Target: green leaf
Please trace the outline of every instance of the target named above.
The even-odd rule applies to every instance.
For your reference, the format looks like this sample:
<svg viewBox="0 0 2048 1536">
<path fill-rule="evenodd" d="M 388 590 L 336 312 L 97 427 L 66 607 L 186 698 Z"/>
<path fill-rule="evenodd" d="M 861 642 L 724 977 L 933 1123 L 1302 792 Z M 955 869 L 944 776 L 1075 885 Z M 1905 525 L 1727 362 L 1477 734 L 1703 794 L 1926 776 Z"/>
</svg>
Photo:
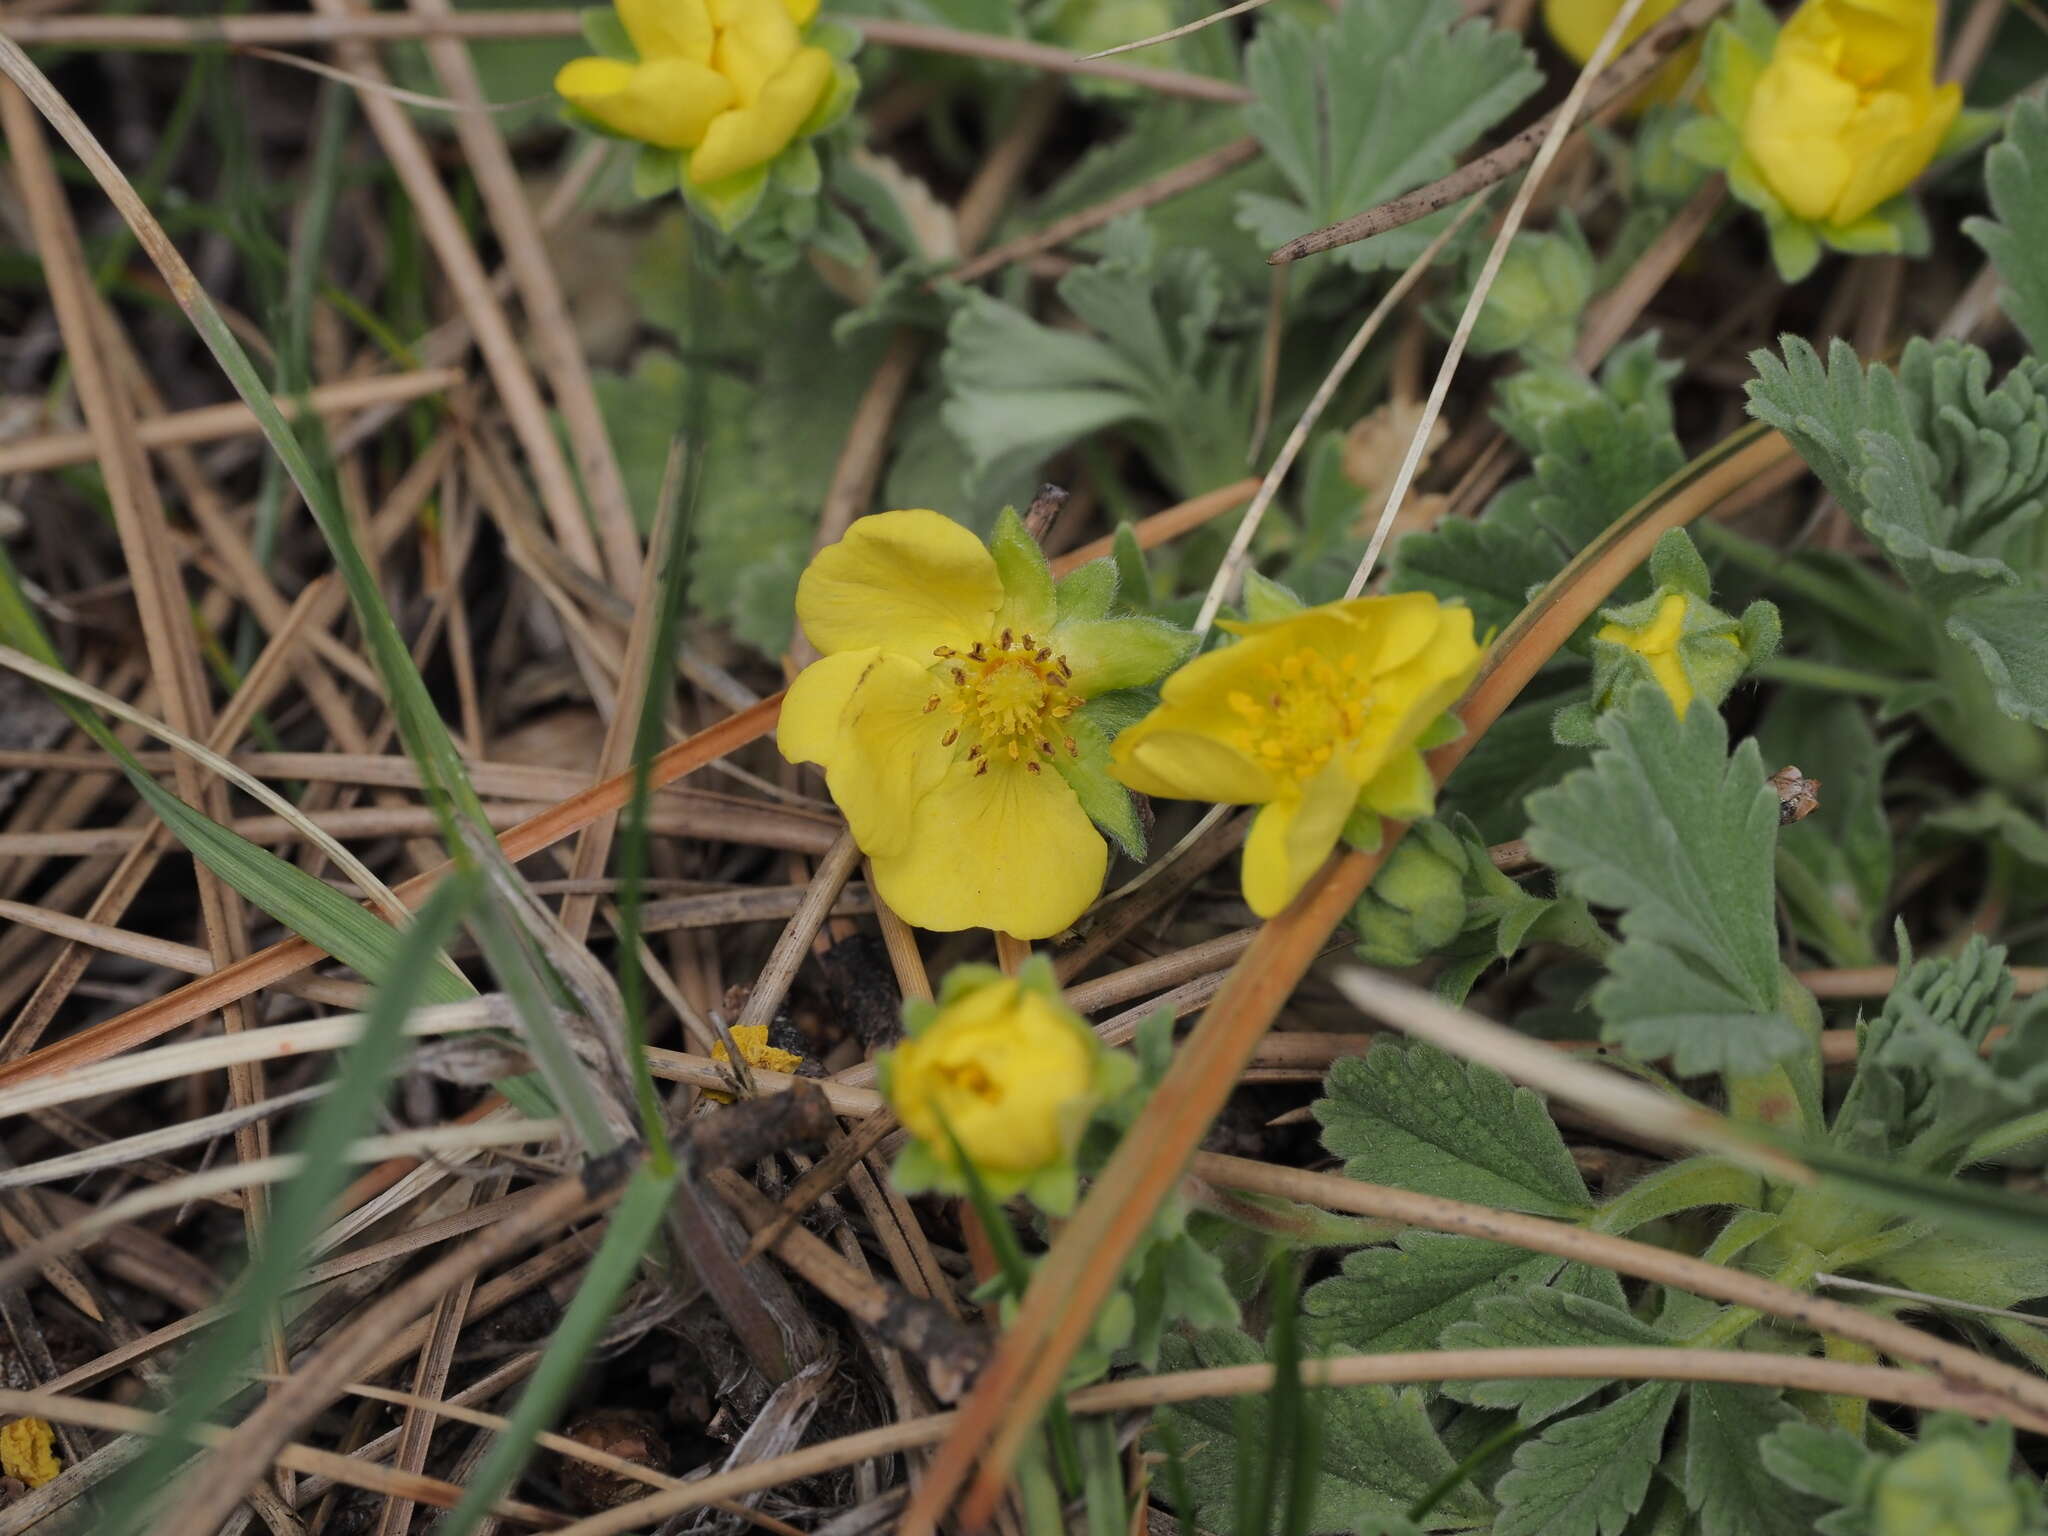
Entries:
<svg viewBox="0 0 2048 1536">
<path fill-rule="evenodd" d="M 1622 1307 L 1554 1287 L 1540 1287 L 1482 1302 L 1472 1318 L 1448 1328 L 1441 1339 L 1446 1349 L 1554 1347 L 1668 1347 L 1673 1341 L 1660 1331 L 1635 1319 Z M 1525 1425 L 1538 1423 L 1578 1404 L 1609 1384 L 1606 1378 L 1579 1379 L 1510 1379 L 1446 1383 L 1446 1395 L 1480 1406 L 1514 1410 Z"/>
<path fill-rule="evenodd" d="M 1974 653 L 1991 684 L 1999 709 L 2008 716 L 2038 726 L 2048 726 L 2048 591 L 1991 590 L 1956 602 L 1947 620 L 1946 632 Z"/>
<path fill-rule="evenodd" d="M 1401 1517 L 1408 1507 L 1454 1470 L 1455 1463 L 1433 1427 L 1420 1392 L 1372 1386 L 1321 1391 L 1324 1414 L 1312 1531 L 1350 1530 L 1374 1521 Z M 1188 1450 L 1185 1463 L 1199 1521 L 1211 1530 L 1230 1529 L 1239 1438 L 1238 1416 L 1229 1402 L 1209 1400 L 1162 1411 L 1160 1419 Z M 1210 1331 L 1164 1341 L 1161 1365 L 1169 1370 L 1258 1363 L 1265 1358 L 1257 1342 L 1238 1332 Z M 1490 1505 L 1467 1483 L 1462 1483 L 1434 1508 L 1424 1527 L 1432 1532 L 1483 1528 Z M 1265 1399 L 1247 1399 L 1246 1419 L 1253 1446 L 1263 1446 L 1269 1411 Z M 1279 1510 L 1275 1508 L 1265 1529 L 1279 1532 Z"/>
<path fill-rule="evenodd" d="M 1327 1096 L 1313 1105 L 1327 1149 L 1344 1160 L 1351 1176 L 1410 1190 L 1517 1210 L 1570 1218 L 1587 1215 L 1591 1207 L 1583 1181 L 1541 1099 L 1488 1066 L 1462 1061 L 1428 1044 L 1385 1041 L 1363 1056 L 1337 1060 L 1324 1080 Z"/>
<path fill-rule="evenodd" d="M 1894 846 L 1882 799 L 1883 772 L 1891 751 L 1877 740 L 1864 705 L 1853 699 L 1787 691 L 1777 698 L 1757 733 L 1767 764 L 1795 765 L 1826 786 L 1817 809 L 1794 828 L 1781 832 L 1776 858 L 1780 889 L 1796 928 L 1839 966 L 1870 965 L 1878 961 L 1871 935 L 1889 900 Z M 1803 881 L 1788 877 L 1788 862 L 1806 875 Z"/>
<path fill-rule="evenodd" d="M 1764 1469 L 1797 1492 L 1832 1504 L 1846 1504 L 1855 1497 L 1859 1482 L 1872 1455 L 1841 1428 L 1825 1428 L 1792 1417 L 1756 1442 L 1753 1453 Z"/>
<path fill-rule="evenodd" d="M 2008 114 L 2006 138 L 1987 153 L 1985 160 L 1987 191 L 1998 220 L 1975 218 L 1964 221 L 1963 230 L 1988 253 L 2002 281 L 1998 302 L 2038 354 L 2048 354 L 2048 105 L 2024 96 L 2014 102 Z"/>
<path fill-rule="evenodd" d="M 1115 247 L 1102 262 L 1077 268 L 1059 281 L 1059 297 L 1091 330 L 1053 328 L 978 290 L 963 291 L 950 325 L 941 370 L 948 391 L 942 417 L 979 472 L 1004 464 L 1035 465 L 1060 449 L 1110 425 L 1125 423 L 1160 471 L 1186 495 L 1208 490 L 1242 475 L 1241 422 L 1248 357 L 1242 344 L 1221 348 L 1213 338 L 1223 292 L 1215 259 L 1199 247 L 1160 248 L 1135 218 L 1114 225 Z"/>
<path fill-rule="evenodd" d="M 1307 231 L 1350 216 L 1449 172 L 1469 146 L 1513 111 L 1541 82 L 1532 57 L 1513 35 L 1472 20 L 1451 0 L 1347 0 L 1332 23 L 1314 27 L 1295 14 L 1273 14 L 1264 20 L 1245 56 L 1246 79 L 1254 97 L 1245 119 L 1289 184 L 1289 198 L 1248 192 L 1239 198 L 1238 223 L 1269 249 Z M 1340 248 L 1334 258 L 1360 271 L 1408 264 L 1441 227 L 1442 219 L 1433 217 L 1380 237 Z"/>
<path fill-rule="evenodd" d="M 1788 1494 L 1759 1461 L 1759 1440 L 1798 1419 L 1778 1392 L 1733 1384 L 1695 1383 L 1689 1390 L 1684 1439 L 1684 1485 L 1688 1504 L 1696 1511 L 1699 1536 L 1807 1536 L 1821 1510 L 1816 1501 Z"/>
<path fill-rule="evenodd" d="M 1460 1235 L 1411 1232 L 1399 1235 L 1394 1246 L 1362 1249 L 1345 1257 L 1340 1274 L 1314 1284 L 1304 1296 L 1318 1350 L 1327 1353 L 1375 1353 L 1437 1348 L 1448 1328 L 1475 1315 L 1483 1301 L 1548 1283 L 1563 1266 L 1556 1258 Z"/>
<path fill-rule="evenodd" d="M 1598 1411 L 1559 1420 L 1539 1439 L 1522 1445 L 1495 1491 L 1503 1507 L 1492 1536 L 1617 1536 L 1642 1503 L 1660 1453 L 1664 1429 L 1682 1391 L 1678 1384 L 1653 1382 L 1640 1385 Z"/>
<path fill-rule="evenodd" d="M 1679 1074 L 1760 1072 L 1801 1047 L 1802 1032 L 1780 1006 L 1773 861 L 1779 812 L 1753 739 L 1729 755 L 1721 716 L 1700 706 L 1678 719 L 1661 693 L 1646 688 L 1601 718 L 1596 728 L 1604 744 L 1588 768 L 1529 798 L 1531 852 L 1560 871 L 1567 888 L 1595 905 L 1619 909 L 1624 942 L 1609 959 L 1609 977 L 1593 992 L 1607 1038 L 1644 1060 L 1671 1056 Z"/>
<path fill-rule="evenodd" d="M 1858 1271 L 1904 1289 L 1980 1306 L 2007 1308 L 2048 1295 L 2048 1252 L 2039 1241 L 1941 1231 L 1889 1251 Z"/>
</svg>

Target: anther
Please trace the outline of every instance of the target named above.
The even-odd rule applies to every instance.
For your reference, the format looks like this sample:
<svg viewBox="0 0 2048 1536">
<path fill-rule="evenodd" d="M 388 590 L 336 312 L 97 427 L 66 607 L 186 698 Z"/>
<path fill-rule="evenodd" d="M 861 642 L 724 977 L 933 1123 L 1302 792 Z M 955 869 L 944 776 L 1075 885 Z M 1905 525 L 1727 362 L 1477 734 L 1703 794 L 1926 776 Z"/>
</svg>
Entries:
<svg viewBox="0 0 2048 1536">
<path fill-rule="evenodd" d="M 985 659 L 985 648 L 983 643 L 977 640 L 968 653 L 970 659 L 978 661 Z"/>
<path fill-rule="evenodd" d="M 936 710 L 942 701 L 940 695 L 934 694 L 928 698 L 923 708 L 923 712 L 928 714 Z"/>
<path fill-rule="evenodd" d="M 968 756 L 969 760 L 974 760 L 983 756 L 984 748 L 982 745 L 978 744 L 970 748 Z"/>
<path fill-rule="evenodd" d="M 1070 680 L 1072 676 L 1071 668 L 1067 658 L 1062 654 L 1055 658 L 1058 667 L 1063 676 Z"/>
<path fill-rule="evenodd" d="M 1064 738 L 1064 746 L 1070 758 L 1078 758 L 1078 745 L 1073 737 L 1069 736 Z"/>
<path fill-rule="evenodd" d="M 956 685 L 964 686 L 966 682 L 965 674 L 963 669 L 956 667 L 951 669 L 951 675 Z"/>
<path fill-rule="evenodd" d="M 1054 755 L 1054 750 L 1049 741 L 1041 739 L 1036 744 L 1039 750 L 1047 756 L 1050 757 Z"/>
<path fill-rule="evenodd" d="M 934 648 L 933 655 L 940 658 L 949 658 L 956 654 L 955 649 L 949 646 L 941 645 Z"/>
<path fill-rule="evenodd" d="M 1030 760 L 1025 763 L 1026 770 L 1033 775 L 1037 775 L 1041 773 L 1040 765 L 1034 760 Z"/>
<path fill-rule="evenodd" d="M 1008 628 L 1004 628 L 999 638 L 999 649 L 1006 650 L 1011 648 L 1013 641 L 1013 632 Z"/>
<path fill-rule="evenodd" d="M 960 734 L 958 728 L 952 728 L 945 733 L 941 741 L 942 746 L 949 747 L 957 741 Z"/>
<path fill-rule="evenodd" d="M 980 776 L 985 775 L 988 771 L 988 762 L 984 760 L 978 765 L 974 776 Z"/>
<path fill-rule="evenodd" d="M 1020 756 L 1020 749 L 1016 741 L 1013 738 L 1008 744 L 1008 753 L 1010 760 L 1014 762 L 1018 760 Z"/>
<path fill-rule="evenodd" d="M 1034 655 L 1033 659 L 1037 662 L 1042 663 L 1046 661 L 1050 655 L 1050 647 L 1045 647 L 1037 650 Z M 1029 637 L 1026 637 L 1028 643 Z"/>
<path fill-rule="evenodd" d="M 1031 650 L 1035 648 L 1035 641 L 1033 636 L 1027 632 L 1022 636 L 1022 645 L 1025 650 Z"/>
</svg>

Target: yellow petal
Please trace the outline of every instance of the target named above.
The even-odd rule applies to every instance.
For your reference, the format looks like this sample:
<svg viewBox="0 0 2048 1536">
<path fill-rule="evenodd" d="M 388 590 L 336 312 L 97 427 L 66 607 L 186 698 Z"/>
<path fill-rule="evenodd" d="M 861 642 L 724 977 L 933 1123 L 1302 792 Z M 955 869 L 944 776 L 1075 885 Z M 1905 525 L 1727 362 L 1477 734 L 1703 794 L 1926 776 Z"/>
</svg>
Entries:
<svg viewBox="0 0 2048 1536">
<path fill-rule="evenodd" d="M 642 62 L 662 58 L 682 58 L 701 64 L 711 63 L 714 37 L 711 16 L 703 0 L 615 0 L 616 11 Z"/>
<path fill-rule="evenodd" d="M 1244 848 L 1242 872 L 1243 892 L 1255 915 L 1268 919 L 1283 910 L 1335 849 L 1359 788 L 1335 763 L 1312 778 L 1298 797 L 1292 795 L 1268 803 L 1254 819 Z"/>
<path fill-rule="evenodd" d="M 936 694 L 935 683 L 926 669 L 902 655 L 882 651 L 870 662 L 847 697 L 840 716 L 838 736 L 825 758 L 827 786 L 861 849 L 873 858 L 896 852 L 911 841 L 924 815 L 923 801 L 946 774 L 958 748 L 941 745 L 950 716 L 929 706 Z M 844 674 L 835 674 L 819 684 L 821 700 L 837 687 Z M 813 719 L 798 724 L 799 740 L 808 735 Z"/>
<path fill-rule="evenodd" d="M 1207 735 L 1156 726 L 1157 712 L 1120 733 L 1112 745 L 1112 773 L 1119 781 L 1137 792 L 1161 797 L 1238 804 L 1260 803 L 1272 797 L 1277 787 L 1271 774 L 1234 748 Z"/>
<path fill-rule="evenodd" d="M 783 0 L 783 4 L 791 19 L 799 27 L 806 25 L 815 15 L 819 7 L 819 0 Z"/>
<path fill-rule="evenodd" d="M 997 758 L 986 773 L 976 773 L 977 763 L 961 759 L 920 803 L 907 847 L 873 859 L 876 883 L 884 900 L 910 924 L 936 932 L 990 927 L 1027 940 L 1049 937 L 1070 926 L 1099 892 L 1107 863 L 1107 847 L 1063 779 L 1054 771 L 1026 772 L 1024 765 Z"/>
<path fill-rule="evenodd" d="M 801 44 L 796 24 L 780 0 L 712 0 L 712 15 L 718 29 L 714 55 L 716 67 L 733 82 L 741 106 L 754 104 L 766 83 L 796 54 Z"/>
<path fill-rule="evenodd" d="M 788 687 L 778 721 L 777 744 L 783 756 L 792 763 L 829 763 L 838 752 L 842 739 L 842 716 L 857 686 L 883 653 L 875 646 L 840 652 L 807 666 Z"/>
<path fill-rule="evenodd" d="M 1832 222 L 1842 225 L 1854 223 L 1882 203 L 1906 190 L 1928 166 L 1961 105 L 1960 87 L 1952 83 L 1920 98 L 1902 92 L 1881 92 L 1867 98 L 1844 138 L 1854 167 L 1832 210 Z"/>
<path fill-rule="evenodd" d="M 632 66 L 613 59 L 590 57 L 572 60 L 556 74 L 555 90 L 578 109 L 614 132 L 663 148 L 688 149 L 699 143 L 709 123 L 732 103 L 732 88 L 725 79 L 705 66 L 675 57 Z"/>
<path fill-rule="evenodd" d="M 1349 759 L 1354 782 L 1365 783 L 1376 778 L 1392 753 L 1409 744 L 1459 698 L 1476 672 L 1483 653 L 1473 637 L 1471 611 L 1461 607 L 1440 608 L 1437 632 L 1424 649 L 1403 665 L 1375 676 L 1373 704 Z"/>
<path fill-rule="evenodd" d="M 801 578 L 796 597 L 796 613 L 811 643 L 824 653 L 876 645 L 923 659 L 941 644 L 963 649 L 988 638 L 990 622 L 1004 595 L 995 562 L 976 535 L 933 510 L 888 511 L 855 520 L 842 539 L 819 553 Z"/>
<path fill-rule="evenodd" d="M 1854 169 L 1841 137 L 1859 103 L 1857 86 L 1835 74 L 1818 54 L 1791 46 L 1782 38 L 1757 80 L 1741 131 L 1741 144 L 1756 163 L 1767 185 L 1792 212 L 1808 220 L 1827 220 Z"/>
<path fill-rule="evenodd" d="M 1674 650 L 1651 654 L 1647 657 L 1653 678 L 1671 702 L 1674 712 L 1681 716 L 1685 714 L 1694 696 L 1694 690 L 1679 653 Z"/>
<path fill-rule="evenodd" d="M 712 120 L 689 164 L 690 179 L 699 186 L 713 183 L 771 161 L 787 146 L 828 89 L 833 73 L 832 57 L 819 48 L 806 48 L 800 51 L 761 85 L 753 103 L 727 111 Z"/>
</svg>

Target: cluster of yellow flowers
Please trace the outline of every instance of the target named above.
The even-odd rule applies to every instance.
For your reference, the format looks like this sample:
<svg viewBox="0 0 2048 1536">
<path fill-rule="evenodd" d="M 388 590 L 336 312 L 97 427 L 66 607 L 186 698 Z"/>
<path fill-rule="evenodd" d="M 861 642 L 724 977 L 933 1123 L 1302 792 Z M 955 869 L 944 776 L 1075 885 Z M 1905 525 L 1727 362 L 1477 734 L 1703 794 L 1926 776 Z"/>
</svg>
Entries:
<svg viewBox="0 0 2048 1536">
<path fill-rule="evenodd" d="M 688 181 L 701 188 L 766 165 L 793 141 L 826 97 L 833 80 L 834 60 L 824 49 L 804 44 L 801 30 L 817 12 L 818 0 L 616 0 L 615 11 L 638 59 L 591 56 L 571 60 L 556 74 L 555 89 L 576 111 L 609 132 L 667 150 L 685 152 Z"/>
</svg>

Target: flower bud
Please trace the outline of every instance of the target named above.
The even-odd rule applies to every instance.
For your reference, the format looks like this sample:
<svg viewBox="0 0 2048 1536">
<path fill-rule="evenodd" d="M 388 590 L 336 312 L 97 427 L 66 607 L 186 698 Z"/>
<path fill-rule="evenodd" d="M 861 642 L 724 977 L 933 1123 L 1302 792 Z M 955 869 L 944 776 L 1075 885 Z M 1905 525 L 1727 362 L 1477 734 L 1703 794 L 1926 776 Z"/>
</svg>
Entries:
<svg viewBox="0 0 2048 1536">
<path fill-rule="evenodd" d="M 1388 857 L 1353 912 L 1360 956 L 1372 964 L 1404 969 L 1449 944 L 1464 930 L 1469 910 L 1466 889 L 1470 861 L 1462 842 L 1451 829 L 1434 820 L 1417 822 Z"/>
<path fill-rule="evenodd" d="M 1575 341 L 1579 317 L 1594 289 L 1594 259 L 1576 225 L 1566 219 L 1556 233 L 1523 234 L 1510 246 L 1483 303 L 1468 342 L 1474 354 L 1482 355 L 1517 349 L 1557 358 L 1569 356 Z"/>
</svg>

